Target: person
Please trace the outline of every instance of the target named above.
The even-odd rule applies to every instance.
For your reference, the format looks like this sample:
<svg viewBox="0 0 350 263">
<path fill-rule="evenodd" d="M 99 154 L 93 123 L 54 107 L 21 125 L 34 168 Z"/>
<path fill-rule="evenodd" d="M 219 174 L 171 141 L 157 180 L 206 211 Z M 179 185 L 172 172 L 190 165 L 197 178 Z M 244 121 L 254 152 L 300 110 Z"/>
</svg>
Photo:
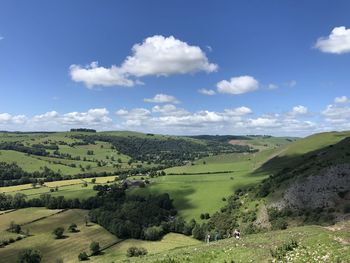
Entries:
<svg viewBox="0 0 350 263">
<path fill-rule="evenodd" d="M 207 235 L 207 243 L 208 245 L 210 241 L 210 237 L 211 237 L 209 233 Z"/>
<path fill-rule="evenodd" d="M 237 228 L 236 230 L 235 228 L 233 236 L 238 240 L 240 239 L 240 232 Z"/>
</svg>

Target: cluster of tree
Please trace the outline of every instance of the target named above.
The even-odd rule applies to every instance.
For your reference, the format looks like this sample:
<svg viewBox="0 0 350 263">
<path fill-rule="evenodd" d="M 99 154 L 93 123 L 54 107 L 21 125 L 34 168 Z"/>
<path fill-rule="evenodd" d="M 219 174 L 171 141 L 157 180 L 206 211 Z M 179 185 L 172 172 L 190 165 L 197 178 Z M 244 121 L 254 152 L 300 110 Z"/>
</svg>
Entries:
<svg viewBox="0 0 350 263">
<path fill-rule="evenodd" d="M 125 195 L 125 191 L 120 188 L 107 188 L 105 190 L 101 188 L 97 195 L 102 205 L 97 208 L 90 211 L 90 220 L 101 225 L 110 232 L 121 238 L 128 238 L 145 239 L 145 233 L 152 235 L 152 229 L 149 230 L 150 227 L 159 227 L 162 223 L 166 223 L 170 217 L 175 215 L 176 211 L 168 194 L 144 197 L 131 195 Z M 158 233 L 160 235 L 164 235 L 162 228 Z"/>
<path fill-rule="evenodd" d="M 77 129 L 72 128 L 71 130 L 70 128 L 70 132 L 87 132 L 96 133 L 96 130 L 92 129 L 84 128 L 75 128 Z"/>
<path fill-rule="evenodd" d="M 78 134 L 72 137 L 87 142 L 95 141 L 102 141 L 110 143 L 121 153 L 129 156 L 136 161 L 142 161 L 150 163 L 154 163 L 172 166 L 176 165 L 180 165 L 187 161 L 191 161 L 213 154 L 239 152 L 247 152 L 251 151 L 250 146 L 232 145 L 225 142 L 211 140 L 199 141 L 182 138 L 159 138 L 152 136 L 141 137 L 133 136 L 119 136 L 95 134 L 94 135 Z"/>
<path fill-rule="evenodd" d="M 1 142 L 0 145 L 0 150 L 11 150 L 21 152 L 28 154 L 36 155 L 41 156 L 45 156 L 49 155 L 49 152 L 47 152 L 44 146 L 40 144 L 38 144 L 30 146 L 26 146 L 21 143 L 17 142 Z"/>
<path fill-rule="evenodd" d="M 23 184 L 32 183 L 39 183 L 39 181 L 51 181 L 62 180 L 68 178 L 63 176 L 59 173 L 53 171 L 47 167 L 43 167 L 41 171 L 36 171 L 31 173 L 25 171 L 15 163 L 0 162 L 0 186 L 7 186 Z"/>
</svg>

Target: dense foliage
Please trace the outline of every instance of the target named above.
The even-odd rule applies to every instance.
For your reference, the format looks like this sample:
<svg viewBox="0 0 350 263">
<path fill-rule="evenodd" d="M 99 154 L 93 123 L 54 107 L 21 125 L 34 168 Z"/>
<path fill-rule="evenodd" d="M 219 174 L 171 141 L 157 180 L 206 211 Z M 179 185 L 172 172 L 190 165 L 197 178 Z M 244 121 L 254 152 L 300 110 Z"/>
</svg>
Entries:
<svg viewBox="0 0 350 263">
<path fill-rule="evenodd" d="M 101 135 L 98 134 L 94 135 L 88 135 L 78 134 L 73 136 L 73 138 L 79 139 L 89 143 L 96 141 L 102 141 L 110 143 L 121 153 L 129 156 L 138 161 L 143 161 L 172 166 L 175 165 L 181 165 L 186 161 L 190 161 L 213 154 L 240 152 L 247 152 L 251 151 L 250 146 L 231 145 L 226 142 L 214 141 L 200 141 L 174 137 L 159 138 L 152 136 L 143 137 L 131 136 L 123 136 Z"/>
</svg>

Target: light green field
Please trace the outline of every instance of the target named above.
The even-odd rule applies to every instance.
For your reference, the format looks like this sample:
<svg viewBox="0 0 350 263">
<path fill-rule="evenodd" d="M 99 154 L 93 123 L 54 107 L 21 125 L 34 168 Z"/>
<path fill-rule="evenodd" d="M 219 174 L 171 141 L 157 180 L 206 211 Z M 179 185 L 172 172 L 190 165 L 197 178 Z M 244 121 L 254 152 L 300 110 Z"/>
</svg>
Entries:
<svg viewBox="0 0 350 263">
<path fill-rule="evenodd" d="M 172 173 L 178 174 L 187 173 L 186 175 L 168 175 L 150 179 L 151 184 L 145 188 L 133 189 L 131 193 L 146 194 L 152 193 L 154 194 L 169 193 L 180 215 L 189 220 L 193 218 L 200 221 L 200 213 L 207 213 L 212 214 L 220 209 L 225 204 L 222 199 L 231 195 L 236 189 L 248 186 L 254 185 L 266 177 L 266 174 L 253 175 L 255 168 L 262 162 L 268 159 L 272 155 L 276 153 L 276 149 L 271 149 L 252 154 L 242 155 L 233 154 L 227 155 L 221 155 L 210 157 L 197 161 L 195 165 L 189 165 L 170 168 L 165 170 L 167 174 Z M 216 172 L 231 171 L 228 173 L 216 173 Z M 207 164 L 202 164 L 204 159 Z M 207 172 L 211 172 L 211 174 L 203 174 Z M 202 174 L 193 174 L 195 173 L 204 173 Z"/>
</svg>

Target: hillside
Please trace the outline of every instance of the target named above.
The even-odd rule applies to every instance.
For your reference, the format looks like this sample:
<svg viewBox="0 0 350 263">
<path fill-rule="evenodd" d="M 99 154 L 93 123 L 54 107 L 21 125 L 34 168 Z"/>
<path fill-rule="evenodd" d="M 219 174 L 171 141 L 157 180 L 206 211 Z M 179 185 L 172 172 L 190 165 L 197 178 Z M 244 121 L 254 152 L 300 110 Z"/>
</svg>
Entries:
<svg viewBox="0 0 350 263">
<path fill-rule="evenodd" d="M 268 161 L 255 171 L 257 174 L 262 173 L 266 173 L 270 175 L 262 184 L 259 188 L 258 195 L 261 197 L 266 197 L 270 206 L 280 209 L 287 209 L 298 210 L 303 214 L 311 214 L 312 221 L 322 220 L 332 222 L 332 220 L 341 220 L 345 214 L 350 212 L 350 143 L 350 132 L 332 132 L 313 135 L 288 145 L 283 152 Z"/>
</svg>

